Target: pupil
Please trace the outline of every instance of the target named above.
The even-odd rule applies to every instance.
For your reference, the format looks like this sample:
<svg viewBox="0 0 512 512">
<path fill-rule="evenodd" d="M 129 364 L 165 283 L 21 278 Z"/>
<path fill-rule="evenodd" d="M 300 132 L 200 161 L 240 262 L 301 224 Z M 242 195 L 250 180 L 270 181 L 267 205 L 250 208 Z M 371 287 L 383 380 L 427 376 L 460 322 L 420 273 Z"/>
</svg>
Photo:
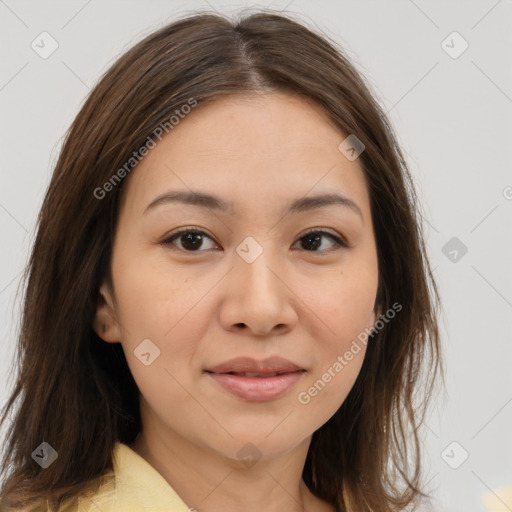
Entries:
<svg viewBox="0 0 512 512">
<path fill-rule="evenodd" d="M 183 235 L 185 239 L 185 243 L 182 242 L 182 244 L 186 249 L 188 244 L 189 246 L 188 248 L 196 249 L 200 246 L 202 239 L 201 235 L 198 233 L 189 233 L 185 235 Z M 196 242 L 199 241 L 199 244 Z"/>
<path fill-rule="evenodd" d="M 321 241 L 321 236 L 320 236 L 317 234 L 311 234 L 306 236 L 307 244 L 312 243 L 315 245 L 314 249 L 317 249 L 321 244 L 320 239 Z"/>
</svg>

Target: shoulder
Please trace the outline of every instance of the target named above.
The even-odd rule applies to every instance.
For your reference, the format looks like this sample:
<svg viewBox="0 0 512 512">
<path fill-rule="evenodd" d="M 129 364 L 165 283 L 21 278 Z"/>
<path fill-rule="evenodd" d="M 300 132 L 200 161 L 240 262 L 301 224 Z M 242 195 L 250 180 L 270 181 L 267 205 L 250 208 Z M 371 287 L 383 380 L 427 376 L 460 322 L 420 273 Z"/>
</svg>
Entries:
<svg viewBox="0 0 512 512">
<path fill-rule="evenodd" d="M 79 496 L 65 503 L 59 508 L 59 512 L 87 512 L 91 511 L 113 512 L 118 509 L 115 508 L 115 497 L 116 491 L 115 476 L 115 472 L 111 471 L 96 479 L 83 489 Z M 43 512 L 50 512 L 49 510 Z"/>
<path fill-rule="evenodd" d="M 78 498 L 60 508 L 59 512 L 109 512 L 141 512 L 145 511 L 158 512 L 189 512 L 189 508 L 161 475 L 146 461 L 129 447 L 122 443 L 117 443 L 113 455 L 113 471 L 103 475 L 82 492 Z"/>
<path fill-rule="evenodd" d="M 193 510 L 188 507 L 165 479 L 143 458 L 128 446 L 117 442 L 113 454 L 113 470 L 107 472 L 85 484 L 83 488 L 79 494 L 61 505 L 58 512 L 174 512 L 189 512 Z M 47 505 L 29 509 L 20 510 L 17 512 L 51 512 L 51 508 Z"/>
<path fill-rule="evenodd" d="M 512 504 L 512 486 L 505 486 L 497 489 L 491 490 L 483 495 L 482 501 L 487 511 L 492 512 L 506 512 L 510 510 L 509 505 Z"/>
</svg>

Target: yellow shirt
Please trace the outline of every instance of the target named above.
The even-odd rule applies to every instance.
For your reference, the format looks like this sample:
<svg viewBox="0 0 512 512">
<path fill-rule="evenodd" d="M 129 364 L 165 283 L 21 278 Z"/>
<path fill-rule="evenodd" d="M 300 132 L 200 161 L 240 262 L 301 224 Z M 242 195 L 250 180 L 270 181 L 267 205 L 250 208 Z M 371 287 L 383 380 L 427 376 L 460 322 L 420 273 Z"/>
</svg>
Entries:
<svg viewBox="0 0 512 512">
<path fill-rule="evenodd" d="M 512 486 L 508 487 L 501 487 L 485 493 L 482 500 L 488 512 L 509 512 L 512 508 Z"/>
<path fill-rule="evenodd" d="M 123 443 L 116 443 L 113 456 L 113 472 L 106 473 L 107 480 L 98 491 L 93 494 L 84 493 L 77 500 L 63 508 L 61 512 L 140 512 L 144 511 L 159 512 L 191 512 L 195 510 L 187 506 L 169 484 L 153 467 L 134 451 Z"/>
<path fill-rule="evenodd" d="M 63 508 L 60 512 L 141 512 L 145 511 L 158 512 L 195 512 L 195 509 L 187 506 L 169 484 L 153 467 L 134 451 L 123 443 L 116 443 L 113 456 L 113 472 L 106 474 L 107 480 L 103 486 L 93 494 L 85 493 L 72 503 Z M 487 511 L 492 512 L 509 511 L 512 504 L 512 487 L 503 487 L 492 492 L 485 493 L 482 500 Z"/>
</svg>

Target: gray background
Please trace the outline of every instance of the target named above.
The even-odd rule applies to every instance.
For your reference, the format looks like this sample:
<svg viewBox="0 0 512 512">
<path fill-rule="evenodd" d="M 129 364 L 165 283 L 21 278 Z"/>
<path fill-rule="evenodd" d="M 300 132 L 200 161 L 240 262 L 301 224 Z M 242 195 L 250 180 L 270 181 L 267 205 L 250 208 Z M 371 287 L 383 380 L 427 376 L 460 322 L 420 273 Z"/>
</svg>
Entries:
<svg viewBox="0 0 512 512">
<path fill-rule="evenodd" d="M 2 243 L 0 257 L 0 404 L 7 399 L 19 314 L 15 291 L 33 239 L 36 217 L 65 132 L 92 86 L 122 52 L 156 28 L 173 20 L 176 15 L 198 8 L 228 12 L 245 7 L 268 6 L 289 11 L 341 43 L 360 71 L 367 77 L 377 98 L 389 113 L 407 158 L 423 204 L 429 254 L 440 287 L 444 310 L 441 327 L 447 370 L 446 393 L 440 394 L 424 428 L 426 469 L 435 498 L 435 510 L 455 512 L 483 511 L 482 494 L 503 485 L 512 486 L 512 272 L 512 185 L 511 160 L 512 60 L 511 1 L 428 1 L 424 0 L 370 1 L 294 1 L 263 3 L 172 1 L 85 1 L 36 2 L 0 0 L 0 144 L 0 226 Z M 43 30 L 49 32 L 59 45 L 53 54 L 44 60 L 30 46 Z M 441 43 L 455 30 L 469 43 L 467 51 L 452 59 Z M 462 49 L 461 41 L 451 36 L 446 43 L 454 53 Z M 468 249 L 462 256 L 461 243 Z M 461 464 L 466 451 L 470 456 Z"/>
</svg>

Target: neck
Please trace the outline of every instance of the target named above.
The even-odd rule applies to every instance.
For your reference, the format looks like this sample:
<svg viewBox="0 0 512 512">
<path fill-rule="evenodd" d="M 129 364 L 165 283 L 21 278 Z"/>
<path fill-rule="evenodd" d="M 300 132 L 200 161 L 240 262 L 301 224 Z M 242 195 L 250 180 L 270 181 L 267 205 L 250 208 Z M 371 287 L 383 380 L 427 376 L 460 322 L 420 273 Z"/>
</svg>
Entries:
<svg viewBox="0 0 512 512">
<path fill-rule="evenodd" d="M 288 512 L 332 512 L 334 508 L 311 493 L 302 478 L 302 471 L 310 439 L 302 443 L 291 452 L 276 459 L 267 460 L 263 458 L 252 466 L 246 467 L 240 461 L 223 457 L 205 448 L 201 449 L 174 433 L 166 432 L 165 440 L 157 433 L 142 432 L 130 447 L 156 469 L 189 507 L 200 512 L 211 512 L 215 511 L 232 512 L 243 510 L 247 512 L 280 512 L 284 509 Z"/>
</svg>

